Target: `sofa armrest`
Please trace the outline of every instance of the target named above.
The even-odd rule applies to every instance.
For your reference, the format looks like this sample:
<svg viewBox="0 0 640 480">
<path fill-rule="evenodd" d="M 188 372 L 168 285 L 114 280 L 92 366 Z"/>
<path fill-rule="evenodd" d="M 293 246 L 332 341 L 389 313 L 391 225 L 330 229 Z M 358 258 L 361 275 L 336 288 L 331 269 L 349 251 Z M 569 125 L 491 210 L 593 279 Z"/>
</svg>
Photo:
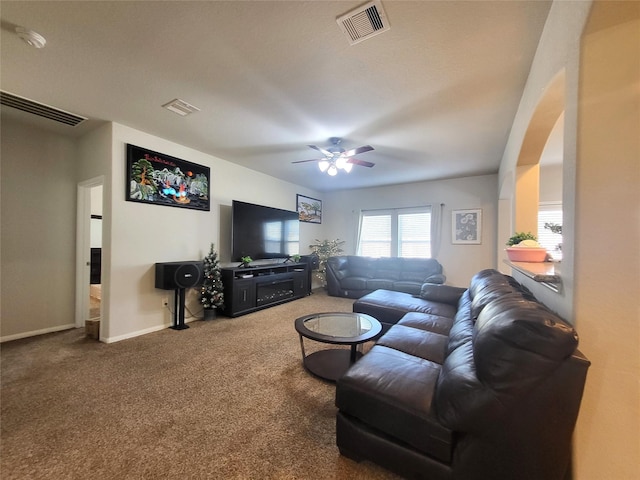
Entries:
<svg viewBox="0 0 640 480">
<path fill-rule="evenodd" d="M 424 279 L 425 284 L 426 283 L 435 284 L 444 284 L 446 280 L 446 276 L 443 274 L 433 274 Z"/>
<path fill-rule="evenodd" d="M 461 297 L 466 290 L 467 289 L 463 288 L 445 285 L 429 283 L 424 283 L 421 288 L 420 297 L 426 300 L 442 303 L 445 303 L 457 306 Z"/>
</svg>

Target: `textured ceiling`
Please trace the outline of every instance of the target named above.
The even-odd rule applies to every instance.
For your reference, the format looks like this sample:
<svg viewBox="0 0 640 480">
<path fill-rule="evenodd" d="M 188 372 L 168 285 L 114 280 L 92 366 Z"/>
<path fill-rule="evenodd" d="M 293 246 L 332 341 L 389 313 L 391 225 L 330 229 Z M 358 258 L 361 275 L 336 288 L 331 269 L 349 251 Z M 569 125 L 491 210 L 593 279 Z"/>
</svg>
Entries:
<svg viewBox="0 0 640 480">
<path fill-rule="evenodd" d="M 83 127 L 61 127 L 68 135 L 78 135 L 102 121 L 115 121 L 294 183 L 323 191 L 492 173 L 497 171 L 551 2 L 541 1 L 392 1 L 382 2 L 392 29 L 351 47 L 335 20 L 363 2 L 303 1 L 44 2 L 2 1 L 1 89 L 90 118 Z M 314 163 L 291 165 L 292 161 L 319 157 L 307 144 L 327 146 L 329 137 L 342 137 L 346 149 L 370 143 L 375 149 L 358 158 L 377 163 L 373 169 L 355 166 L 351 173 L 331 177 L 320 173 Z M 47 38 L 46 49 L 30 48 L 13 33 L 16 25 L 35 30 Z M 177 97 L 202 109 L 185 119 L 160 107 Z M 3 115 L 13 115 L 10 108 L 2 107 Z"/>
</svg>

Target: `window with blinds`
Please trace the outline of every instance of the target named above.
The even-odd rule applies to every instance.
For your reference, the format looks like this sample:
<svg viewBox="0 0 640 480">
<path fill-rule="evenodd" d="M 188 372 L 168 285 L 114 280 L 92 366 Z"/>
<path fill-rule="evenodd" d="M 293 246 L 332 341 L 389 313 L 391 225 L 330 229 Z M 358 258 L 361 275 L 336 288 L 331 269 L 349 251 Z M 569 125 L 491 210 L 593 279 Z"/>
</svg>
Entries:
<svg viewBox="0 0 640 480">
<path fill-rule="evenodd" d="M 361 212 L 361 218 L 357 254 L 365 256 L 382 257 L 431 258 L 431 206 L 399 209 L 365 211 Z"/>
<path fill-rule="evenodd" d="M 562 203 L 547 203 L 545 204 L 540 204 L 538 210 L 538 241 L 542 247 L 548 250 L 555 259 L 560 260 L 562 257 L 561 243 L 562 245 L 562 234 L 554 233 L 549 229 L 545 228 L 545 224 L 563 225 Z"/>
</svg>

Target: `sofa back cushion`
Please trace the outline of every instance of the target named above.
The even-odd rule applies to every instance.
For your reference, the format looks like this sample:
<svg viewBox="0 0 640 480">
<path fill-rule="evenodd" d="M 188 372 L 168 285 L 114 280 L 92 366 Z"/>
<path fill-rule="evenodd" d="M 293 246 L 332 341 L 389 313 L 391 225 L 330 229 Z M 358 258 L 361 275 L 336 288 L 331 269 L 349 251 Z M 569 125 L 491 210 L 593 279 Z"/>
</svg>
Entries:
<svg viewBox="0 0 640 480">
<path fill-rule="evenodd" d="M 528 388 L 528 384 L 535 384 L 546 377 L 576 350 L 578 343 L 577 334 L 573 327 L 558 317 L 542 304 L 511 295 L 492 301 L 482 310 L 475 325 L 473 342 L 474 350 L 474 360 L 479 380 L 500 393 L 515 389 Z"/>
<path fill-rule="evenodd" d="M 578 341 L 575 330 L 545 307 L 537 302 L 513 293 L 492 301 L 482 309 L 474 326 L 471 341 L 468 336 L 468 330 L 464 331 L 464 340 L 457 347 L 450 351 L 443 364 L 434 399 L 439 418 L 447 427 L 455 430 L 479 433 L 495 422 L 511 408 L 517 408 L 518 400 L 542 382 L 576 350 Z"/>
<path fill-rule="evenodd" d="M 368 257 L 358 256 L 347 256 L 348 266 L 348 276 L 352 276 L 366 278 L 374 278 L 375 268 L 376 259 Z"/>
<path fill-rule="evenodd" d="M 339 281 L 347 276 L 349 272 L 348 270 L 349 264 L 347 256 L 335 256 L 327 258 L 327 269 L 331 271 Z"/>
<path fill-rule="evenodd" d="M 520 298 L 525 298 L 528 300 L 535 300 L 535 298 L 527 288 L 519 284 L 516 280 L 493 269 L 484 270 L 475 275 L 471 283 L 469 290 L 471 301 L 471 317 L 474 323 L 485 306 L 494 300 L 512 294 Z"/>
<path fill-rule="evenodd" d="M 429 281 L 429 278 L 439 275 L 443 273 L 442 265 L 435 259 L 407 258 L 403 258 L 402 264 L 401 279 L 402 280 L 412 281 L 422 283 Z"/>
<path fill-rule="evenodd" d="M 400 280 L 402 267 L 403 265 L 402 258 L 383 257 L 375 260 L 374 265 L 374 278 L 378 279 L 393 280 Z M 377 287 L 381 289 L 386 287 Z"/>
</svg>

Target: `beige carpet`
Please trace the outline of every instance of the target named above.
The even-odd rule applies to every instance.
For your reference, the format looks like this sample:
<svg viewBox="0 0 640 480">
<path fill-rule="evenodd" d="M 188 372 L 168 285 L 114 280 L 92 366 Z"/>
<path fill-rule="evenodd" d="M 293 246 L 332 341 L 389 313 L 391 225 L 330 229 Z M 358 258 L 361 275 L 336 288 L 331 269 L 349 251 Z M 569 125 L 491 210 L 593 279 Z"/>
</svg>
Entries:
<svg viewBox="0 0 640 480">
<path fill-rule="evenodd" d="M 0 473 L 1 479 L 157 479 L 393 479 L 398 478 L 371 463 L 357 463 L 340 456 L 335 444 L 335 386 L 310 376 L 302 367 L 299 341 L 292 322 L 299 316 L 318 311 L 351 311 L 352 300 L 329 297 L 321 290 L 306 298 L 234 319 L 221 317 L 213 321 L 194 321 L 186 331 L 165 330 L 109 345 L 86 339 L 82 328 L 3 344 L 1 348 L 1 447 Z M 308 351 L 329 346 L 305 341 Z"/>
</svg>

